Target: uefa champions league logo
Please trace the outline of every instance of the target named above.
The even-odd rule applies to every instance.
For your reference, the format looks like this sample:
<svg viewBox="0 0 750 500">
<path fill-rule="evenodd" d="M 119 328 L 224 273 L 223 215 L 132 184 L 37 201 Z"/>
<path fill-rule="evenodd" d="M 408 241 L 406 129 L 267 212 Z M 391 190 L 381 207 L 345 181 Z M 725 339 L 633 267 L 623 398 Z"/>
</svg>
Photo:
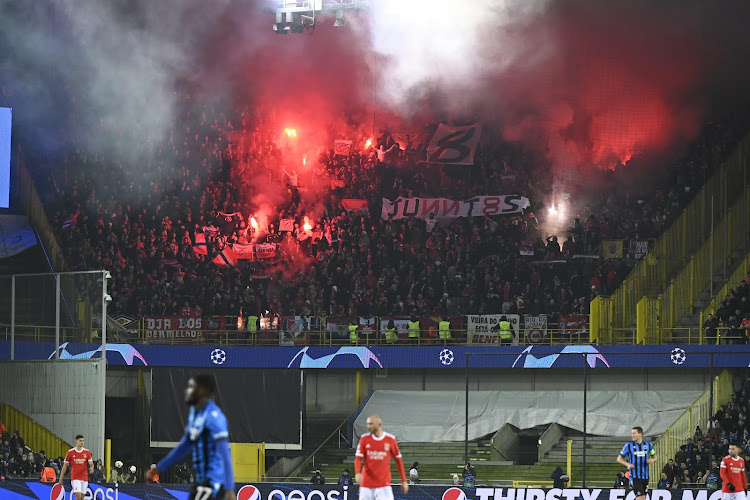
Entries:
<svg viewBox="0 0 750 500">
<path fill-rule="evenodd" d="M 684 349 L 677 347 L 671 351 L 670 358 L 672 363 L 676 365 L 682 365 L 686 360 L 686 353 Z"/>
<path fill-rule="evenodd" d="M 139 359 L 144 365 L 148 365 L 145 359 L 138 350 L 129 344 L 107 344 L 107 354 L 118 353 L 123 359 L 128 366 L 132 366 L 135 359 Z M 66 342 L 60 345 L 59 355 L 59 359 L 92 359 L 103 350 L 101 346 L 96 349 L 76 354 L 71 354 L 67 348 L 70 343 Z M 47 359 L 52 359 L 56 356 L 54 350 Z"/>
<path fill-rule="evenodd" d="M 368 347 L 341 347 L 335 353 L 314 358 L 308 354 L 310 347 L 303 347 L 292 359 L 286 368 L 296 367 L 301 368 L 327 368 L 337 358 L 344 356 L 356 356 L 362 368 L 370 368 L 371 363 L 380 368 L 384 367 L 376 355 Z"/>
<path fill-rule="evenodd" d="M 226 360 L 226 353 L 223 349 L 216 348 L 211 352 L 210 357 L 212 363 L 216 365 L 222 365 Z"/>
<path fill-rule="evenodd" d="M 512 367 L 535 368 L 551 368 L 561 355 L 578 354 L 586 355 L 586 362 L 589 367 L 593 368 L 597 366 L 597 361 L 599 361 L 609 368 L 610 366 L 606 359 L 594 346 L 588 345 L 574 345 L 564 347 L 560 352 L 539 357 L 538 358 L 531 353 L 534 346 L 526 347 L 513 363 Z M 523 358 L 523 364 L 518 363 Z"/>
<path fill-rule="evenodd" d="M 452 364 L 454 360 L 454 352 L 448 349 L 443 349 L 439 354 L 439 359 L 441 363 L 445 366 L 448 366 Z"/>
</svg>

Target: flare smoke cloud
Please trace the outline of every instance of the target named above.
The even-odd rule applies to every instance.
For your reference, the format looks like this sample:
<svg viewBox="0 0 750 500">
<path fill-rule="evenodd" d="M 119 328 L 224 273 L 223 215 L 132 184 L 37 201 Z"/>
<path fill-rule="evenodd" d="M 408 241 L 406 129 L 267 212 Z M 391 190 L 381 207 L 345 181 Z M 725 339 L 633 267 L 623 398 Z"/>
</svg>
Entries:
<svg viewBox="0 0 750 500">
<path fill-rule="evenodd" d="M 15 117 L 39 145 L 57 144 L 50 123 L 65 125 L 94 149 L 105 149 L 123 128 L 145 131 L 141 142 L 125 153 L 138 163 L 147 157 L 175 120 L 177 81 L 195 82 L 206 95 L 226 97 L 235 106 L 272 109 L 276 122 L 295 121 L 327 133 L 332 124 L 355 121 L 364 129 L 382 121 L 483 120 L 509 140 L 520 141 L 548 157 L 557 167 L 610 167 L 653 149 L 665 149 L 694 137 L 703 119 L 732 110 L 743 110 L 747 100 L 749 43 L 746 27 L 750 6 L 747 2 L 688 0 L 615 0 L 608 2 L 592 0 L 468 0 L 372 0 L 369 11 L 347 14 L 347 27 L 332 28 L 333 19 L 320 18 L 314 35 L 275 35 L 269 0 L 235 0 L 156 2 L 143 0 L 23 2 L 0 0 L 3 15 L 0 47 L 8 57 L 0 66 L 2 82 L 26 99 Z M 83 100 L 95 113 L 75 117 L 72 99 Z"/>
</svg>

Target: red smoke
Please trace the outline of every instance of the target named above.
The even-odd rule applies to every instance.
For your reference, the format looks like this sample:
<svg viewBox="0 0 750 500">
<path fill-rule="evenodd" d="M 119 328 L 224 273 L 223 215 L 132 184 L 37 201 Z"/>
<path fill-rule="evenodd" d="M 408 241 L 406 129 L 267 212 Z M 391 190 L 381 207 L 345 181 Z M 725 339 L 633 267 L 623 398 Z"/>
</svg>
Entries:
<svg viewBox="0 0 750 500">
<path fill-rule="evenodd" d="M 493 30 L 493 12 L 486 13 L 483 23 L 465 36 L 476 37 L 473 52 L 461 56 L 478 60 L 476 73 L 443 78 L 448 69 L 440 60 L 424 61 L 435 70 L 435 77 L 420 84 L 418 89 L 403 89 L 404 100 L 385 98 L 393 93 L 379 87 L 384 75 L 395 70 L 399 54 L 374 54 L 368 14 L 347 14 L 347 27 L 333 27 L 333 18 L 320 18 L 314 34 L 279 36 L 271 30 L 272 15 L 247 6 L 228 11 L 206 50 L 198 79 L 227 90 L 235 106 L 248 111 L 241 132 L 249 148 L 252 133 L 281 134 L 286 129 L 296 130 L 295 145 L 283 161 L 285 170 L 293 169 L 307 188 L 303 202 L 314 221 L 321 210 L 316 205 L 329 191 L 329 179 L 315 174 L 320 153 L 331 148 L 334 138 L 351 139 L 358 148 L 385 127 L 396 133 L 430 121 L 479 119 L 506 140 L 521 142 L 527 150 L 543 154 L 558 173 L 615 168 L 618 164 L 670 150 L 695 137 L 703 120 L 745 95 L 740 91 L 750 80 L 743 62 L 750 51 L 744 33 L 747 7 L 739 3 L 690 1 L 617 0 L 610 2 L 577 0 L 549 2 L 546 8 L 516 22 Z M 263 175 L 257 166 L 236 167 L 251 184 L 246 192 L 253 207 L 271 217 L 285 197 L 285 177 Z M 431 44 L 429 36 L 422 43 Z"/>
</svg>

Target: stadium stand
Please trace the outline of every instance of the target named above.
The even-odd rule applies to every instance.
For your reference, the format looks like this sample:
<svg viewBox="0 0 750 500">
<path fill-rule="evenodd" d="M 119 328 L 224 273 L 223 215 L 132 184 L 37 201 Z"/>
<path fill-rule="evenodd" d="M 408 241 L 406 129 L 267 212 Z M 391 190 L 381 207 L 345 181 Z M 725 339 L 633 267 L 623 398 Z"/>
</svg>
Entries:
<svg viewBox="0 0 750 500">
<path fill-rule="evenodd" d="M 109 155 L 72 152 L 58 169 L 42 169 L 42 160 L 29 161 L 68 263 L 73 269 L 112 268 L 112 312 L 138 317 L 148 314 L 175 315 L 198 304 L 206 316 L 304 316 L 355 316 L 484 314 L 489 313 L 547 314 L 552 326 L 560 315 L 587 314 L 592 297 L 613 292 L 639 256 L 627 249 L 615 259 L 601 259 L 602 240 L 644 241 L 658 236 L 673 220 L 738 139 L 738 131 L 728 124 L 708 124 L 681 160 L 670 167 L 668 179 L 652 193 L 605 191 L 599 200 L 588 205 L 558 238 L 544 241 L 532 210 L 521 216 L 470 218 L 432 228 L 417 220 L 387 222 L 341 206 L 347 198 L 365 199 L 370 214 L 378 214 L 380 198 L 428 194 L 463 200 L 480 190 L 525 193 L 540 210 L 549 205 L 544 186 L 531 182 L 548 174 L 546 163 L 507 143 L 485 146 L 477 156 L 477 175 L 465 176 L 416 168 L 426 144 L 396 148 L 382 163 L 372 149 L 355 147 L 348 158 L 325 152 L 313 166 L 315 176 L 333 180 L 333 188 L 320 209 L 299 198 L 305 186 L 294 186 L 281 166 L 283 151 L 271 130 L 252 127 L 227 105 L 211 102 L 189 102 L 185 109 L 198 107 L 199 113 L 184 111 L 168 140 L 140 178 L 128 178 L 132 170 L 119 162 L 117 152 L 128 148 L 128 130 Z M 235 265 L 216 265 L 214 255 L 226 241 L 247 241 L 253 204 L 246 201 L 264 190 L 261 181 L 287 184 L 287 199 L 281 202 L 277 213 L 266 214 L 268 231 L 254 241 L 278 243 L 277 257 L 267 262 L 238 261 Z M 211 256 L 193 250 L 207 227 L 221 228 L 217 238 L 207 235 Z M 229 164 L 247 164 L 247 172 L 261 173 L 253 183 L 243 181 Z M 396 140 L 386 131 L 374 145 L 392 146 Z M 279 232 L 280 219 L 294 219 L 292 232 Z M 229 227 L 222 227 L 221 214 L 237 214 Z M 320 214 L 305 231 L 304 220 L 314 209 Z M 534 256 L 519 255 L 526 241 L 532 243 Z M 415 175 L 396 175 L 405 168 Z"/>
</svg>

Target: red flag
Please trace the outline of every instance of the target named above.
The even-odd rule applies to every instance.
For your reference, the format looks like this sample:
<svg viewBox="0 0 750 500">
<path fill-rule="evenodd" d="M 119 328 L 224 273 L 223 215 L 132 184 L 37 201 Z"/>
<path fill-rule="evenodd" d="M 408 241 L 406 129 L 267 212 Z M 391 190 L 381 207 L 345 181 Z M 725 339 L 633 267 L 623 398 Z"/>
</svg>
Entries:
<svg viewBox="0 0 750 500">
<path fill-rule="evenodd" d="M 214 263 L 220 266 L 229 266 L 236 267 L 238 260 L 237 255 L 234 251 L 230 246 L 225 246 L 224 248 L 213 260 Z"/>
<path fill-rule="evenodd" d="M 362 199 L 342 199 L 341 203 L 343 207 L 346 211 L 359 210 L 364 212 L 368 212 L 368 204 L 366 200 Z"/>
<path fill-rule="evenodd" d="M 201 232 L 195 232 L 195 242 L 193 247 L 194 252 L 199 255 L 208 255 L 208 253 L 205 234 Z"/>
</svg>

